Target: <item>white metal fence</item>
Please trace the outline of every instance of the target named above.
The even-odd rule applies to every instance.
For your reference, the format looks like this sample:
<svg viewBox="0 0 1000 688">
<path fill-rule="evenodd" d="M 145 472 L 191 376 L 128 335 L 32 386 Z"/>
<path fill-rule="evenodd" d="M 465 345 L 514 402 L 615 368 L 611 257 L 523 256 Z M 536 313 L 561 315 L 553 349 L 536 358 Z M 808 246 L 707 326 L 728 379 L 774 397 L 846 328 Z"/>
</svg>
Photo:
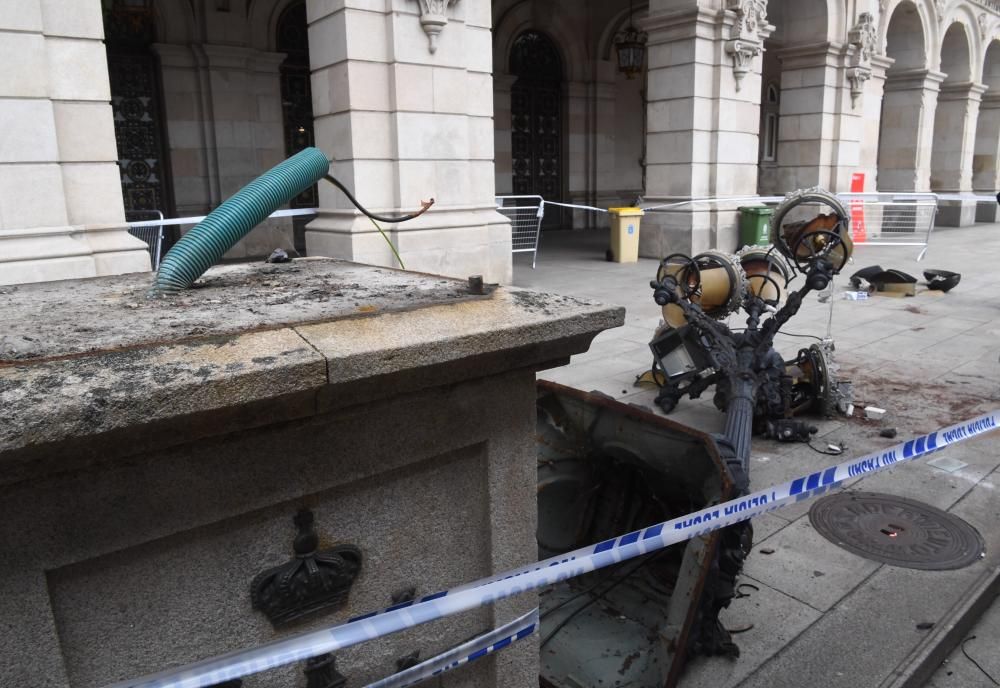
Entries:
<svg viewBox="0 0 1000 688">
<path fill-rule="evenodd" d="M 873 245 L 915 246 L 922 247 L 917 259 L 921 261 L 926 253 L 931 234 L 934 228 L 938 204 L 938 195 L 931 193 L 866 192 L 862 193 L 844 193 L 838 194 L 850 211 L 854 244 Z"/>
<path fill-rule="evenodd" d="M 164 214 L 159 210 L 126 211 L 126 218 L 129 223 L 129 233 L 145 242 L 150 254 L 152 270 L 157 271 L 161 259 L 164 236 Z"/>
<path fill-rule="evenodd" d="M 544 216 L 544 202 L 541 196 L 533 195 L 513 195 L 509 196 L 496 196 L 497 211 L 511 219 L 512 253 L 532 252 L 532 269 L 536 264 L 541 222 Z"/>
<path fill-rule="evenodd" d="M 129 232 L 135 236 L 145 241 L 149 245 L 152 259 L 152 270 L 157 270 L 162 256 L 163 228 L 169 226 L 187 226 L 196 225 L 208 216 L 197 216 L 178 218 L 164 219 L 163 214 L 157 210 L 150 211 L 129 211 L 127 215 L 144 213 L 158 215 L 158 219 L 148 220 L 128 220 Z M 307 216 L 316 215 L 317 208 L 281 209 L 269 215 L 267 219 L 282 217 Z"/>
</svg>

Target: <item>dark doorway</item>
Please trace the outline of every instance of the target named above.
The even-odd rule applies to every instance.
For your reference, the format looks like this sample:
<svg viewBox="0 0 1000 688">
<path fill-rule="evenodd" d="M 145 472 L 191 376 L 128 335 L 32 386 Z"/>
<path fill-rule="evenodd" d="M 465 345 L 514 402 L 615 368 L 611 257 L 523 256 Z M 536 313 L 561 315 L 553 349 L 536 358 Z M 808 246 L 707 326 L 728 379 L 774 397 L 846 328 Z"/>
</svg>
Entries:
<svg viewBox="0 0 1000 688">
<path fill-rule="evenodd" d="M 158 61 L 148 46 L 155 41 L 155 19 L 151 1 L 141 2 L 117 0 L 105 4 L 104 23 L 111 97 L 123 199 L 127 219 L 135 221 L 157 219 L 158 211 L 171 218 L 174 213 L 169 167 L 165 144 L 166 140 Z M 164 237 L 164 251 L 175 237 L 168 230 Z"/>
<path fill-rule="evenodd" d="M 305 2 L 301 0 L 291 4 L 283 11 L 278 20 L 276 42 L 278 52 L 286 53 L 287 57 L 282 64 L 280 73 L 285 147 L 286 155 L 290 156 L 314 144 L 313 112 L 312 107 L 306 8 Z M 314 185 L 289 202 L 291 208 L 310 208 L 318 206 L 318 186 Z M 305 255 L 305 226 L 310 218 L 293 217 L 295 250 Z"/>
<path fill-rule="evenodd" d="M 517 77 L 511 90 L 513 194 L 518 195 L 539 195 L 548 200 L 562 200 L 562 121 L 561 104 L 562 66 L 556 47 L 548 37 L 536 31 L 525 31 L 515 40 L 510 59 L 510 73 Z M 549 211 L 542 226 L 547 228 L 559 226 L 562 213 Z"/>
</svg>

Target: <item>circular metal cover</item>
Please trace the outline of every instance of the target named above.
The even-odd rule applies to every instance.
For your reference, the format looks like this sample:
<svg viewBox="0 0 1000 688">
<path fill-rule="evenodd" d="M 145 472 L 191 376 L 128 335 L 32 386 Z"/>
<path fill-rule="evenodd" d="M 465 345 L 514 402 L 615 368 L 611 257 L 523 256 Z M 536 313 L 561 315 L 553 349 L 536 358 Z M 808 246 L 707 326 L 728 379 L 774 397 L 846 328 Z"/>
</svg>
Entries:
<svg viewBox="0 0 1000 688">
<path fill-rule="evenodd" d="M 844 492 L 820 499 L 810 508 L 809 516 L 812 526 L 827 539 L 846 550 L 865 558 L 899 567 L 927 570 L 948 570 L 966 567 L 980 559 L 985 546 L 981 536 L 973 526 L 953 515 L 921 502 L 886 494 L 859 492 Z"/>
</svg>

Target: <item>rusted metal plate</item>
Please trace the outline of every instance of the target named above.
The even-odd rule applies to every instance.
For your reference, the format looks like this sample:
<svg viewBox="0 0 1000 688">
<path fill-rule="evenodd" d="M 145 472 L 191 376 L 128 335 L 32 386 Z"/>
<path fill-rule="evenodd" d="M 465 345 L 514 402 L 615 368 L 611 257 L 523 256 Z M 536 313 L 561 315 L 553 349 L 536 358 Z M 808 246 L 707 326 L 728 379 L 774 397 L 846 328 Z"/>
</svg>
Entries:
<svg viewBox="0 0 1000 688">
<path fill-rule="evenodd" d="M 810 522 L 819 533 L 841 548 L 868 559 L 900 567 L 927 570 L 949 570 L 963 568 L 976 562 L 982 557 L 985 547 L 983 539 L 975 528 L 958 517 L 918 501 L 881 493 L 845 492 L 826 497 L 814 503 L 809 513 Z"/>
<path fill-rule="evenodd" d="M 733 484 L 711 436 L 598 393 L 588 393 L 548 382 L 538 383 L 538 556 L 551 556 L 664 520 L 733 495 Z M 706 644 L 704 626 L 714 626 L 716 619 L 704 620 L 703 592 L 716 567 L 719 533 L 715 533 L 561 583 L 541 591 L 541 685 L 551 688 L 628 685 L 676 686 L 688 649 Z"/>
</svg>

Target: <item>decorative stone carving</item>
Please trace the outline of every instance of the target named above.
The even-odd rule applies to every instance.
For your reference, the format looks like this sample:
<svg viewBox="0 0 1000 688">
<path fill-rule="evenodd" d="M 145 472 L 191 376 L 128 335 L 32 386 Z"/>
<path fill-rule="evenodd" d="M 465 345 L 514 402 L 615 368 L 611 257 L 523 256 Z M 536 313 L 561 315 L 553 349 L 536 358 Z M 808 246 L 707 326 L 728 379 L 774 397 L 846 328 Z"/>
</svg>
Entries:
<svg viewBox="0 0 1000 688">
<path fill-rule="evenodd" d="M 736 29 L 738 33 L 737 37 L 747 39 L 759 39 L 759 29 L 766 24 L 767 8 L 767 0 L 727 0 L 727 9 L 735 12 L 738 20 Z"/>
<path fill-rule="evenodd" d="M 981 40 L 985 41 L 988 32 L 987 27 L 987 17 L 986 13 L 980 13 L 977 18 L 978 23 L 980 32 Z"/>
<path fill-rule="evenodd" d="M 872 73 L 870 68 L 860 67 L 851 67 L 847 69 L 847 78 L 850 84 L 852 101 L 852 107 L 856 106 L 858 99 L 863 94 L 864 84 L 871 77 Z"/>
<path fill-rule="evenodd" d="M 946 9 L 947 8 L 948 0 L 935 0 L 934 4 L 938 17 L 939 23 L 943 22 Z"/>
<path fill-rule="evenodd" d="M 864 65 L 870 65 L 871 59 L 875 52 L 877 40 L 877 32 L 873 15 L 865 11 L 859 16 L 858 21 L 848 34 L 849 42 L 857 48 L 852 60 L 852 66 Z"/>
<path fill-rule="evenodd" d="M 438 37 L 448 22 L 447 14 L 449 7 L 459 0 L 417 0 L 419 4 L 421 17 L 420 22 L 429 42 L 429 50 L 432 54 L 436 52 Z"/>
<path fill-rule="evenodd" d="M 860 15 L 857 22 L 848 35 L 849 42 L 856 49 L 851 57 L 850 67 L 845 71 L 851 87 L 852 107 L 856 106 L 858 98 L 863 93 L 864 83 L 872 76 L 871 61 L 876 49 L 877 39 L 877 31 L 872 13 L 865 12 Z"/>
<path fill-rule="evenodd" d="M 313 528 L 314 517 L 311 511 L 302 508 L 293 519 L 298 531 L 293 544 L 295 557 L 287 563 L 263 571 L 254 578 L 251 584 L 251 599 L 253 608 L 265 612 L 272 624 L 276 627 L 322 610 L 341 608 L 345 604 L 352 584 L 360 570 L 362 562 L 361 552 L 357 547 L 347 544 L 317 551 L 319 539 Z"/>
<path fill-rule="evenodd" d="M 736 90 L 740 91 L 742 81 L 745 76 L 750 70 L 753 60 L 760 52 L 762 47 L 760 42 L 737 40 L 727 41 L 726 48 L 727 53 L 731 55 L 734 61 L 733 72 L 736 82 Z"/>
<path fill-rule="evenodd" d="M 754 57 L 761 53 L 763 45 L 763 38 L 760 30 L 767 25 L 767 0 L 727 0 L 727 9 L 736 14 L 736 22 L 732 30 L 731 39 L 725 44 L 726 52 L 733 58 L 733 71 L 736 82 L 736 90 L 740 91 L 742 80 L 749 71 Z"/>
</svg>

